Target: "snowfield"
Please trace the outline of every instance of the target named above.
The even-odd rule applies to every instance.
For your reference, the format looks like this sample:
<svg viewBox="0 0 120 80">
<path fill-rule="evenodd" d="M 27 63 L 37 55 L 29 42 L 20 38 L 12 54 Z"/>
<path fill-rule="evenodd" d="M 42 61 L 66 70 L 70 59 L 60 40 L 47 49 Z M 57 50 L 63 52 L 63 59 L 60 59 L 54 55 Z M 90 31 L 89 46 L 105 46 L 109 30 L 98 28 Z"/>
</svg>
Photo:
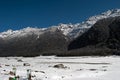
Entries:
<svg viewBox="0 0 120 80">
<path fill-rule="evenodd" d="M 84 57 L 64 57 L 46 56 L 40 56 L 38 57 L 31 57 L 27 58 L 23 57 L 0 57 L 0 80 L 10 80 L 8 79 L 10 75 L 10 71 L 12 71 L 12 68 L 16 68 L 16 75 L 19 75 L 20 77 L 20 79 L 18 80 L 27 80 L 26 78 L 27 74 L 26 70 L 31 68 L 32 80 L 120 80 L 120 76 L 119 78 L 120 72 L 120 57 L 116 56 L 98 57 L 88 57 L 90 56 Z"/>
</svg>

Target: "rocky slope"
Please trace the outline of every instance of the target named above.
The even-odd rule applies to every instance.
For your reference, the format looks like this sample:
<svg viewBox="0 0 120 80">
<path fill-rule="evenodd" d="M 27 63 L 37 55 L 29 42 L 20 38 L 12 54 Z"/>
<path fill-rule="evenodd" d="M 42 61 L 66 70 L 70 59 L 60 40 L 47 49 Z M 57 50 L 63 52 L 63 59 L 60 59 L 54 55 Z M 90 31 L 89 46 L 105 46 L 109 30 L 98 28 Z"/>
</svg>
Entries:
<svg viewBox="0 0 120 80">
<path fill-rule="evenodd" d="M 98 22 L 94 25 L 86 32 L 82 35 L 77 38 L 69 44 L 68 49 L 71 50 L 75 50 L 72 52 L 76 53 L 75 52 L 77 53 L 80 54 L 86 53 L 87 56 L 87 52 L 89 54 L 97 55 L 101 55 L 116 54 L 120 55 L 120 34 L 119 36 L 120 32 L 120 17 L 111 17 L 109 18 L 108 18 L 97 21 Z"/>
<path fill-rule="evenodd" d="M 29 34 L 24 33 L 24 32 L 20 34 L 25 34 L 20 36 L 15 36 L 13 33 L 12 37 L 10 36 L 11 37 L 7 36 L 9 37 L 0 38 L 0 56 L 33 56 L 42 55 L 40 54 L 44 55 L 48 55 L 52 54 L 53 55 L 61 53 L 64 53 L 67 49 L 67 38 L 56 28 L 49 28 L 49 29 L 45 31 L 42 33 L 34 34 L 36 33 L 32 32 Z"/>
</svg>

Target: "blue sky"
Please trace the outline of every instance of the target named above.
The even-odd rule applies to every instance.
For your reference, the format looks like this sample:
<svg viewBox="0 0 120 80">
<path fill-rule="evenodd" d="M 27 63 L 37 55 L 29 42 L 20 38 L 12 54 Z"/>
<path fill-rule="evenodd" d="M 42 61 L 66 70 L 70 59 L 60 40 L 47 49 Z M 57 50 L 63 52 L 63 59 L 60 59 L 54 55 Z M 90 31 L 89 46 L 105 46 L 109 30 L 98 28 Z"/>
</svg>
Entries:
<svg viewBox="0 0 120 80">
<path fill-rule="evenodd" d="M 5 31 L 9 29 L 13 29 L 14 30 L 19 29 L 30 26 L 31 27 L 48 27 L 53 25 L 57 25 L 60 23 L 79 23 L 85 20 L 89 17 L 94 15 L 99 14 L 102 12 L 106 11 L 110 9 L 113 9 L 120 8 L 120 0 L 0 0 L 0 32 L 3 31 Z"/>
</svg>

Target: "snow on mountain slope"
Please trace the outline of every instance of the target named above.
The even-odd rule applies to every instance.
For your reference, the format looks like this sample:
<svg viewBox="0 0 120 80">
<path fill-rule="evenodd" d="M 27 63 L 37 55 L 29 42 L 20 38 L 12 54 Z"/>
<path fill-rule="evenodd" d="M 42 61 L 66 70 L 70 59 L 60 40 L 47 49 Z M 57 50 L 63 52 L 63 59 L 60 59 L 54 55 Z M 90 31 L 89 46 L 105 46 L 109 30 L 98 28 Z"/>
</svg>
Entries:
<svg viewBox="0 0 120 80">
<path fill-rule="evenodd" d="M 106 12 L 101 13 L 103 14 L 93 16 L 89 18 L 85 21 L 81 23 L 73 24 L 59 24 L 58 26 L 51 26 L 54 28 L 31 28 L 30 27 L 19 30 L 14 31 L 10 30 L 9 30 L 6 32 L 4 32 L 0 33 L 0 38 L 12 38 L 18 36 L 23 36 L 31 34 L 35 34 L 39 35 L 45 32 L 46 30 L 50 30 L 51 29 L 51 31 L 54 31 L 56 28 L 54 27 L 57 27 L 58 30 L 62 31 L 65 36 L 67 36 L 72 39 L 77 37 L 86 31 L 99 20 L 105 18 L 111 17 L 120 16 L 120 9 L 112 9 L 114 10 L 109 10 Z"/>
<path fill-rule="evenodd" d="M 58 30 L 59 28 L 62 32 L 63 30 L 63 34 L 70 37 L 70 38 L 74 38 L 78 37 L 78 36 L 86 31 L 99 20 L 105 18 L 111 17 L 120 16 L 120 9 L 112 9 L 114 10 L 109 10 L 106 12 L 101 13 L 103 14 L 93 16 L 89 18 L 87 18 L 89 19 L 81 23 L 73 24 L 74 25 L 70 24 L 63 24 L 59 25 Z"/>
<path fill-rule="evenodd" d="M 14 30 L 9 30 L 5 32 L 0 33 L 0 38 L 8 38 L 19 37 L 33 34 L 39 35 L 43 33 L 45 33 L 43 32 L 47 29 L 45 28 L 32 28 L 28 27 L 20 30 L 18 30 L 12 31 Z"/>
</svg>

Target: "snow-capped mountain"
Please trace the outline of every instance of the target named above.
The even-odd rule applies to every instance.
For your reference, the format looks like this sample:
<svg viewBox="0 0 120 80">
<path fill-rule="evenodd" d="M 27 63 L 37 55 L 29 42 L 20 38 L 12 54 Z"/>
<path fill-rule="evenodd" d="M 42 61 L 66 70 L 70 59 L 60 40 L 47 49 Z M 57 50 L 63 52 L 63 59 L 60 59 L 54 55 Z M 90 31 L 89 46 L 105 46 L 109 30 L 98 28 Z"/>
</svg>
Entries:
<svg viewBox="0 0 120 80">
<path fill-rule="evenodd" d="M 61 31 L 62 31 L 63 34 L 68 37 L 72 39 L 77 37 L 86 31 L 92 26 L 99 20 L 105 18 L 111 17 L 120 16 L 120 9 L 112 9 L 114 10 L 109 10 L 106 12 L 101 13 L 103 14 L 93 16 L 89 18 L 85 21 L 81 23 L 73 24 L 60 24 L 57 26 L 53 26 L 50 28 L 51 27 L 47 28 L 32 28 L 28 27 L 20 30 L 12 31 L 14 30 L 9 30 L 5 32 L 0 33 L 0 38 L 11 38 L 15 37 L 28 35 L 31 34 L 35 34 L 39 35 L 45 32 L 46 31 L 51 29 L 51 31 L 53 31 L 57 29 Z"/>
<path fill-rule="evenodd" d="M 101 13 L 100 15 L 96 15 L 89 18 L 85 21 L 81 23 L 73 24 L 74 25 L 70 24 L 63 24 L 59 25 L 58 29 L 60 29 L 63 33 L 65 35 L 71 37 L 69 38 L 74 38 L 78 37 L 78 36 L 86 31 L 92 26 L 99 20 L 105 18 L 113 17 L 118 16 L 120 16 L 120 9 L 112 9 L 114 10 L 109 10 L 106 12 Z"/>
<path fill-rule="evenodd" d="M 79 51 L 74 50 L 74 52 L 71 52 L 72 48 L 69 48 L 69 44 L 73 43 L 71 42 L 76 40 L 80 37 L 81 37 L 80 35 L 86 32 L 87 33 L 92 29 L 90 28 L 95 26 L 94 25 L 97 21 L 97 23 L 102 20 L 99 20 L 105 18 L 114 17 L 112 19 L 116 18 L 115 16 L 120 16 L 120 9 L 116 9 L 114 10 L 110 10 L 99 15 L 98 15 L 91 17 L 87 20 L 81 23 L 73 24 L 60 24 L 57 26 L 53 26 L 46 28 L 33 28 L 29 27 L 19 30 L 14 30 L 16 31 L 10 30 L 9 30 L 5 32 L 1 32 L 0 35 L 0 56 L 31 56 L 48 55 L 54 55 L 61 56 L 70 55 L 74 55 L 73 53 L 75 52 L 75 55 L 82 55 L 81 53 L 79 54 Z M 81 44 L 84 44 L 84 40 L 86 45 L 86 42 L 90 42 L 89 40 L 88 38 L 81 38 Z M 95 40 L 97 39 L 98 35 L 97 36 L 96 33 L 93 36 L 92 34 L 92 39 L 94 40 L 94 36 L 95 38 Z M 105 28 L 105 32 L 104 30 L 103 33 L 102 37 L 104 37 L 103 35 L 107 32 L 108 33 Z M 90 34 L 94 31 L 92 31 L 86 36 L 90 37 L 89 34 Z M 77 45 L 73 47 L 79 46 L 79 44 L 78 43 L 74 43 Z M 112 37 L 113 42 L 114 41 L 114 37 Z M 105 39 L 101 38 L 100 40 L 104 40 Z M 119 30 L 118 32 L 117 30 L 118 34 L 116 35 L 119 35 Z M 112 47 L 116 47 L 114 45 L 114 43 Z M 93 41 L 90 43 L 93 43 L 94 41 Z M 86 51 L 87 51 L 86 47 L 85 50 Z M 101 31 L 103 30 L 101 29 L 100 29 Z M 76 53 L 77 51 L 78 53 L 78 54 Z M 99 27 L 98 30 L 99 32 Z M 101 22 L 100 24 L 102 24 Z M 107 30 L 109 30 L 108 28 Z M 118 42 L 117 44 L 119 44 Z M 74 49 L 76 49 L 75 47 Z M 118 18 L 120 17 L 117 17 Z"/>
</svg>

